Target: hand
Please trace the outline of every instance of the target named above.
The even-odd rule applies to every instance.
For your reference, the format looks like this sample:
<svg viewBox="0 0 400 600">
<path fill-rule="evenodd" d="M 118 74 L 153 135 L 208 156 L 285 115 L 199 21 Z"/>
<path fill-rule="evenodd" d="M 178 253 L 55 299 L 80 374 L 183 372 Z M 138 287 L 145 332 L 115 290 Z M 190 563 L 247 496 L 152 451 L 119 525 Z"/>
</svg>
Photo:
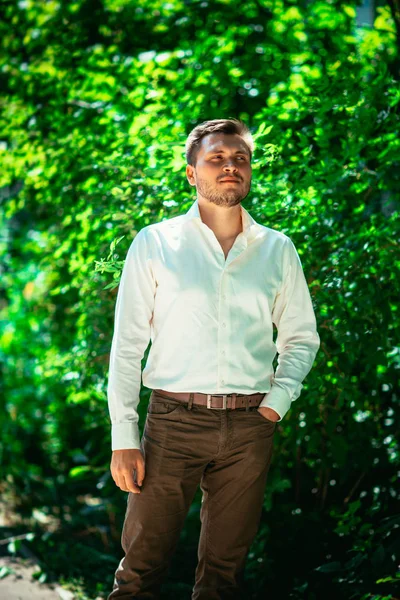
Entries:
<svg viewBox="0 0 400 600">
<path fill-rule="evenodd" d="M 276 411 L 269 407 L 258 407 L 257 409 L 261 414 L 264 417 L 274 422 L 277 422 L 280 418 L 279 414 Z"/>
<path fill-rule="evenodd" d="M 137 493 L 141 493 L 139 486 L 141 486 L 145 475 L 145 462 L 142 453 L 139 449 L 122 449 L 122 450 L 113 450 L 110 469 L 113 479 L 118 487 L 123 491 Z M 134 468 L 136 471 L 136 483 L 133 476 Z"/>
</svg>

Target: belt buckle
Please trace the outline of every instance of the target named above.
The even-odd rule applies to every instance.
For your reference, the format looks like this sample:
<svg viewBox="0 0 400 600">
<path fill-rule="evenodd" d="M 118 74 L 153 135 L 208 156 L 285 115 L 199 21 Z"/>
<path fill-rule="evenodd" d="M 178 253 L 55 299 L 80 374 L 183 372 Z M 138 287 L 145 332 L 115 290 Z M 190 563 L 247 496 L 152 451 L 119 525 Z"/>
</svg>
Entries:
<svg viewBox="0 0 400 600">
<path fill-rule="evenodd" d="M 212 408 L 218 410 L 222 410 L 227 408 L 227 396 L 230 394 L 207 394 L 207 408 Z M 221 407 L 211 407 L 211 398 L 212 396 L 223 397 L 223 406 Z"/>
</svg>

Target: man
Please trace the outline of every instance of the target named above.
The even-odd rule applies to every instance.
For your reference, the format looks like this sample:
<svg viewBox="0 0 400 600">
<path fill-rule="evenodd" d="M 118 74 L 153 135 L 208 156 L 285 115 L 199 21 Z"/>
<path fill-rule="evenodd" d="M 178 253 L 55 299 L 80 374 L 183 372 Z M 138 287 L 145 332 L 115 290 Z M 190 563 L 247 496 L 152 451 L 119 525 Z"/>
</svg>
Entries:
<svg viewBox="0 0 400 600">
<path fill-rule="evenodd" d="M 243 588 L 245 559 L 259 525 L 277 421 L 281 421 L 302 390 L 302 383 L 312 366 L 320 344 L 311 298 L 297 251 L 287 235 L 257 223 L 240 204 L 250 191 L 254 144 L 247 126 L 237 119 L 205 121 L 191 132 L 186 142 L 187 180 L 197 191 L 197 198 L 187 213 L 141 228 L 129 248 L 119 287 L 110 360 L 108 396 L 112 428 L 111 475 L 119 488 L 129 493 L 121 543 L 125 553 L 116 570 L 113 590 L 107 599 L 159 599 L 161 584 L 180 536 L 184 521 L 199 484 L 203 493 L 198 559 L 192 600 L 213 600 L 247 598 Z M 143 384 L 152 390 L 144 431 L 140 441 L 137 408 L 141 384 L 141 361 L 150 339 L 152 344 L 143 374 Z M 275 374 L 272 365 L 277 349 L 279 356 Z M 279 330 L 273 343 L 273 323 Z"/>
</svg>

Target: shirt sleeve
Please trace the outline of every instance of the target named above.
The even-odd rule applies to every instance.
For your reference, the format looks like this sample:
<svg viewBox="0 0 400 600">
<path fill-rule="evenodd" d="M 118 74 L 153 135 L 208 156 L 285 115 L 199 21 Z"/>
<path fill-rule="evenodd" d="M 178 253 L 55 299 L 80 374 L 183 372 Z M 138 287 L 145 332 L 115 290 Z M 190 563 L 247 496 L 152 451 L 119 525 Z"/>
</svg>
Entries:
<svg viewBox="0 0 400 600">
<path fill-rule="evenodd" d="M 156 285 L 151 266 L 151 261 L 146 233 L 146 227 L 137 233 L 128 251 L 121 276 L 116 302 L 114 332 L 111 346 L 107 392 L 111 426 L 112 450 L 123 449 L 140 449 L 140 442 L 137 408 L 140 396 L 141 380 L 141 361 L 150 340 Z"/>
<path fill-rule="evenodd" d="M 303 386 L 302 382 L 311 369 L 320 345 L 320 340 L 317 330 L 316 321 L 311 298 L 298 253 L 291 239 L 287 238 L 283 252 L 284 276 L 281 288 L 276 297 L 272 312 L 272 320 L 278 330 L 276 345 L 278 353 L 278 365 L 272 383 L 271 389 L 262 400 L 259 407 L 270 407 L 278 413 L 281 421 L 290 408 L 292 402 L 299 397 Z"/>
</svg>

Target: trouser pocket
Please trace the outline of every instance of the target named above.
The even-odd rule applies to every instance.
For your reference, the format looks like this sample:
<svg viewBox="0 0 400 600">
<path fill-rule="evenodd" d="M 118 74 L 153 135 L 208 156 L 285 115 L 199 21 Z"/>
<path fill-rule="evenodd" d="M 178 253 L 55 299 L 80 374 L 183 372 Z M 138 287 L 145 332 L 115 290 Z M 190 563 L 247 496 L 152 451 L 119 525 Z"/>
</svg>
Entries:
<svg viewBox="0 0 400 600">
<path fill-rule="evenodd" d="M 148 414 L 157 416 L 170 415 L 182 407 L 182 403 L 176 400 L 162 396 L 158 393 L 153 391 L 151 395 L 148 407 Z"/>
</svg>

